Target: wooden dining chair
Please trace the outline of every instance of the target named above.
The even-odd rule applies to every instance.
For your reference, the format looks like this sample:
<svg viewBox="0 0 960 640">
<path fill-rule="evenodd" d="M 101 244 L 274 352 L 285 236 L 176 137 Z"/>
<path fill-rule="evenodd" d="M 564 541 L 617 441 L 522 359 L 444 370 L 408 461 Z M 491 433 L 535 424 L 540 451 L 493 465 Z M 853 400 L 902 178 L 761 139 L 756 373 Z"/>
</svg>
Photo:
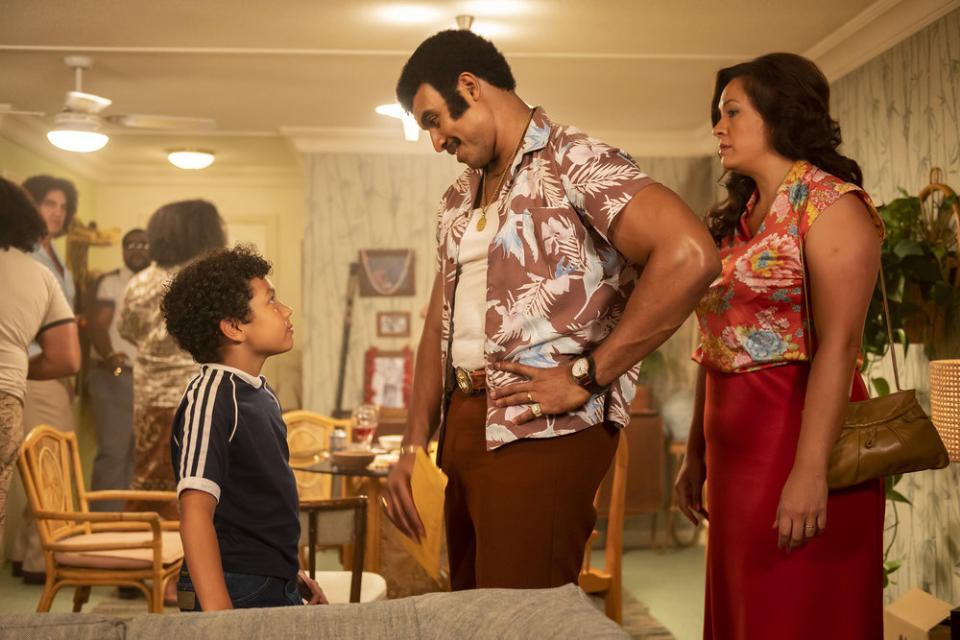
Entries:
<svg viewBox="0 0 960 640">
<path fill-rule="evenodd" d="M 367 496 L 322 500 L 300 499 L 300 512 L 306 515 L 308 523 L 307 529 L 301 533 L 301 540 L 305 540 L 306 549 L 315 549 L 319 546 L 336 546 L 351 545 L 356 551 L 352 554 L 351 571 L 316 571 L 314 554 L 310 552 L 308 561 L 309 575 L 317 581 L 331 604 L 367 602 L 383 599 L 386 595 L 386 583 L 383 577 L 375 573 L 364 571 L 364 554 L 367 532 Z"/>
<path fill-rule="evenodd" d="M 183 557 L 177 521 L 163 521 L 156 512 L 89 512 L 89 502 L 99 500 L 125 500 L 176 501 L 176 492 L 115 490 L 89 492 L 85 489 L 75 433 L 63 432 L 43 424 L 32 430 L 20 448 L 17 462 L 31 511 L 37 525 L 46 567 L 46 580 L 37 611 L 48 612 L 55 596 L 63 586 L 76 586 L 73 611 L 78 613 L 88 599 L 91 586 L 109 585 L 138 587 L 146 596 L 148 610 L 152 613 L 162 613 L 164 585 L 178 575 Z"/>
<path fill-rule="evenodd" d="M 605 601 L 605 614 L 618 624 L 622 624 L 622 548 L 626 484 L 629 455 L 627 439 L 622 430 L 619 435 L 619 441 L 613 462 L 613 476 L 605 540 L 605 568 L 601 569 L 591 567 L 591 556 L 592 544 L 598 536 L 598 532 L 594 530 L 587 541 L 582 568 L 578 580 L 579 585 L 584 592 L 603 596 Z"/>
</svg>

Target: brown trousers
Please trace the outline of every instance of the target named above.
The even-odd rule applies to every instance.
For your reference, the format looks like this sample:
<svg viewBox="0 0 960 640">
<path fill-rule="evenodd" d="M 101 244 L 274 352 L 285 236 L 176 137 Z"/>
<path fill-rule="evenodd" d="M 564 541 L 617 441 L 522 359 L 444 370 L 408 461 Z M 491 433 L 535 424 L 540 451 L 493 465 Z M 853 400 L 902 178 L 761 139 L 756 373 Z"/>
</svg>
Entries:
<svg viewBox="0 0 960 640">
<path fill-rule="evenodd" d="M 603 423 L 570 435 L 545 439 L 523 439 L 487 452 L 485 434 L 486 395 L 468 397 L 455 390 L 448 409 L 441 464 L 449 479 L 446 491 L 445 516 L 452 589 L 457 590 L 476 588 L 547 588 L 578 581 L 586 542 L 596 522 L 594 496 L 614 456 L 618 440 L 615 428 Z"/>
</svg>

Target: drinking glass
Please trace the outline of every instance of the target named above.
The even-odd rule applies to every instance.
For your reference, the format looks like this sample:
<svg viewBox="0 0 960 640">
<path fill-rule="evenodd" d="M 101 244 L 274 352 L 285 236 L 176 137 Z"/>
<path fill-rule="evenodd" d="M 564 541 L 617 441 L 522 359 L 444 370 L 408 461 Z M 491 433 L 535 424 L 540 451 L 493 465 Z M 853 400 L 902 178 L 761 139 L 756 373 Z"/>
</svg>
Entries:
<svg viewBox="0 0 960 640">
<path fill-rule="evenodd" d="M 379 410 L 377 406 L 368 404 L 357 406 L 353 413 L 353 422 L 354 442 L 366 449 L 370 449 L 372 438 L 378 424 L 378 420 Z"/>
</svg>

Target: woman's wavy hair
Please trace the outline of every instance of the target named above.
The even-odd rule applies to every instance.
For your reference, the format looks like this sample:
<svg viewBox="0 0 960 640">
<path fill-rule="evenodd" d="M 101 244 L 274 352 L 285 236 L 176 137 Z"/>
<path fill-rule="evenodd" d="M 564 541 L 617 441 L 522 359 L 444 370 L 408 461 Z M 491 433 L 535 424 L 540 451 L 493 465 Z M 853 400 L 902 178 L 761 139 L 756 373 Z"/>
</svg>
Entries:
<svg viewBox="0 0 960 640">
<path fill-rule="evenodd" d="M 14 247 L 25 252 L 32 252 L 36 245 L 47 233 L 47 226 L 37 209 L 33 199 L 25 189 L 9 180 L 0 177 L 0 250 L 6 250 Z"/>
<path fill-rule="evenodd" d="M 711 121 L 715 126 L 721 117 L 719 102 L 722 91 L 731 80 L 742 77 L 746 93 L 768 128 L 772 149 L 790 160 L 806 160 L 821 169 L 846 181 L 862 186 L 862 173 L 858 163 L 836 151 L 842 140 L 839 123 L 830 117 L 829 108 L 830 89 L 826 78 L 814 63 L 799 55 L 787 53 L 771 53 L 746 62 L 722 69 L 717 74 L 711 106 Z M 756 187 L 754 180 L 737 172 L 728 172 L 724 185 L 729 193 L 726 200 L 713 206 L 706 214 L 706 225 L 717 242 L 735 233 L 739 218 Z"/>
</svg>

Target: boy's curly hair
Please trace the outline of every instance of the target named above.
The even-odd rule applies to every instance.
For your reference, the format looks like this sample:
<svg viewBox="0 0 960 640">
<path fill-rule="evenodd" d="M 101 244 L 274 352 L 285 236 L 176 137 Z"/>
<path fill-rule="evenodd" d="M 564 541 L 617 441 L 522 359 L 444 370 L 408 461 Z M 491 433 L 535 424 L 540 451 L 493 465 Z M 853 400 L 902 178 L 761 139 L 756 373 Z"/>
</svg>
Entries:
<svg viewBox="0 0 960 640">
<path fill-rule="evenodd" d="M 251 247 L 239 245 L 231 249 L 220 249 L 205 255 L 183 268 L 170 283 L 160 304 L 168 332 L 184 350 L 188 351 L 198 363 L 219 362 L 223 335 L 220 328 L 220 320 L 232 319 L 247 323 L 250 317 L 249 303 L 254 294 L 249 282 L 255 278 L 265 278 L 271 270 L 271 264 L 263 258 Z"/>
</svg>

